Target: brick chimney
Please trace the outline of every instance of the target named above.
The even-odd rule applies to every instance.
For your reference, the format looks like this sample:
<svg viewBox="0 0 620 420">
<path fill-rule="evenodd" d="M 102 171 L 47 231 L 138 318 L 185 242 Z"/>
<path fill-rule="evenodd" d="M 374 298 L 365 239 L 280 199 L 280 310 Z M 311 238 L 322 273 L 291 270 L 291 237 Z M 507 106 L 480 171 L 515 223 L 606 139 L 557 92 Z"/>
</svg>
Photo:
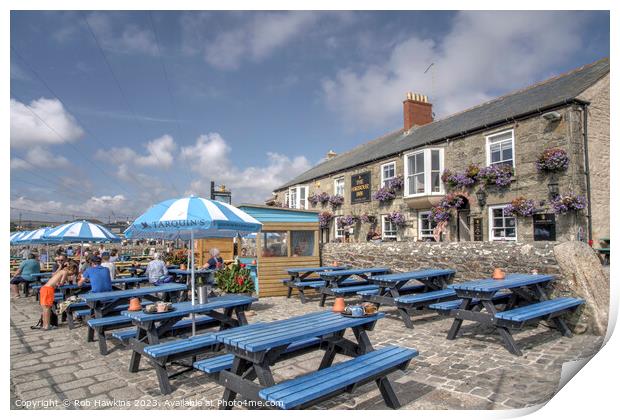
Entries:
<svg viewBox="0 0 620 420">
<path fill-rule="evenodd" d="M 428 102 L 428 97 L 424 95 L 408 92 L 407 95 L 407 99 L 403 101 L 404 121 L 404 128 L 406 132 L 414 126 L 420 126 L 433 122 L 432 104 Z"/>
</svg>

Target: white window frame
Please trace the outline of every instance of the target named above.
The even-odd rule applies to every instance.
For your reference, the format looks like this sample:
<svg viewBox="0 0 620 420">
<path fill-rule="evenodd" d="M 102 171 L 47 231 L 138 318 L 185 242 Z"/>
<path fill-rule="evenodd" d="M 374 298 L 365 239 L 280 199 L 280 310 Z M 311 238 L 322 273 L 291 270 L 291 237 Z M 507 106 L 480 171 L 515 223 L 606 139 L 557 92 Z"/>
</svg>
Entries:
<svg viewBox="0 0 620 420">
<path fill-rule="evenodd" d="M 345 179 L 344 177 L 341 177 L 334 179 L 334 195 L 339 195 L 343 197 L 345 197 Z M 342 183 L 342 190 L 341 194 L 338 194 L 338 187 L 339 183 Z"/>
<path fill-rule="evenodd" d="M 433 233 L 427 234 L 423 234 L 422 231 L 422 220 L 423 216 L 428 216 L 428 217 L 430 221 L 431 211 L 421 211 L 423 212 L 418 212 L 418 238 L 421 239 L 431 238 L 434 240 L 435 238 Z"/>
<path fill-rule="evenodd" d="M 290 197 L 289 191 L 286 191 L 284 194 L 284 207 L 289 208 L 290 206 L 289 199 L 289 195 Z"/>
<path fill-rule="evenodd" d="M 335 217 L 334 218 L 334 237 L 337 238 L 343 238 L 345 235 L 345 229 L 344 227 L 340 228 L 338 226 L 338 220 L 345 216 L 337 216 Z M 341 231 L 341 233 L 338 232 Z"/>
<path fill-rule="evenodd" d="M 489 241 L 517 241 L 518 235 L 518 231 L 517 220 L 516 216 L 505 216 L 502 211 L 503 219 L 512 218 L 515 220 L 515 227 L 514 225 L 515 233 L 515 237 L 495 237 L 494 233 L 493 218 L 494 220 L 493 214 L 493 210 L 507 208 L 508 204 L 489 206 L 488 211 L 488 219 Z"/>
<path fill-rule="evenodd" d="M 387 181 L 393 180 L 393 179 L 397 178 L 396 167 L 396 161 L 392 161 L 381 165 L 381 187 L 385 187 Z M 385 178 L 384 168 L 389 166 L 393 166 L 394 168 L 394 176 L 389 178 Z"/>
<path fill-rule="evenodd" d="M 308 197 L 309 187 L 306 185 L 298 185 L 293 187 L 289 188 L 288 193 L 288 207 L 295 209 L 308 209 Z M 301 191 L 303 190 L 305 193 L 305 202 L 302 207 Z"/>
<path fill-rule="evenodd" d="M 497 132 L 493 133 L 485 136 L 486 142 L 486 156 L 487 166 L 497 163 L 491 163 L 491 152 L 490 148 L 492 143 L 493 143 L 492 138 L 508 133 L 512 134 L 511 135 L 512 159 L 512 167 L 515 168 L 516 166 L 516 161 L 515 140 L 514 129 L 510 129 Z M 500 161 L 499 164 L 503 164 Z"/>
<path fill-rule="evenodd" d="M 389 222 L 387 219 L 387 215 L 381 215 L 381 231 L 382 239 L 397 239 L 397 229 L 393 222 Z M 394 234 L 386 235 L 385 223 L 388 222 L 393 225 L 394 229 L 394 231 L 393 229 Z"/>
<path fill-rule="evenodd" d="M 439 156 L 440 162 L 439 171 L 440 177 L 444 170 L 444 148 L 429 148 L 411 152 L 404 155 L 404 179 L 405 183 L 404 188 L 404 197 L 408 198 L 411 197 L 429 196 L 436 195 L 444 195 L 445 193 L 443 184 L 440 179 L 439 186 L 439 191 L 435 192 L 431 191 L 432 151 L 439 151 Z M 409 185 L 410 181 L 409 170 L 409 157 L 420 153 L 424 153 L 424 192 L 420 193 L 409 194 Z"/>
</svg>

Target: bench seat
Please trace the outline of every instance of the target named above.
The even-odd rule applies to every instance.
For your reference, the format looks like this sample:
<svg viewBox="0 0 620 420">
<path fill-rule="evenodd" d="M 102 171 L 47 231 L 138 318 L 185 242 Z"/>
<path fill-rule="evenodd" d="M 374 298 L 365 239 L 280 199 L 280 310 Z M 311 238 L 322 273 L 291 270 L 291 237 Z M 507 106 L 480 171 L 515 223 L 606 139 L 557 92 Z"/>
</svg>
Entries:
<svg viewBox="0 0 620 420">
<path fill-rule="evenodd" d="M 128 342 L 130 338 L 135 338 L 137 333 L 136 329 L 126 329 L 128 330 L 116 331 L 112 333 L 112 337 L 123 343 Z M 191 328 L 192 322 L 191 318 L 187 318 L 179 321 L 174 324 L 171 330 L 172 334 L 179 331 L 184 329 Z M 196 316 L 195 322 L 197 327 L 202 326 L 214 322 L 214 319 L 208 316 Z M 129 318 L 123 317 L 127 320 Z M 163 344 L 169 344 L 168 342 Z"/>
<path fill-rule="evenodd" d="M 293 283 L 293 286 L 297 288 L 303 287 L 307 287 L 317 289 L 322 287 L 326 284 L 325 283 L 324 281 L 297 281 Z"/>
<path fill-rule="evenodd" d="M 454 297 L 456 297 L 456 292 L 452 289 L 442 289 L 434 291 L 423 293 L 408 295 L 399 297 L 394 300 L 399 304 L 410 305 L 421 305 L 426 304 L 432 302 L 437 302 Z"/>
<path fill-rule="evenodd" d="M 213 374 L 218 373 L 224 370 L 228 370 L 232 368 L 234 358 L 233 354 L 228 353 L 210 358 L 201 360 L 194 363 L 194 368 L 209 374 Z M 320 339 L 315 337 L 298 341 L 290 344 L 282 354 L 292 353 L 299 350 L 321 344 L 320 343 Z"/>
<path fill-rule="evenodd" d="M 398 369 L 405 369 L 411 359 L 419 354 L 413 349 L 392 346 L 388 346 L 315 372 L 259 390 L 260 398 L 273 403 L 275 408 L 290 409 L 302 407 L 324 399 L 333 395 L 370 381 L 382 379 L 388 374 Z M 398 401 L 395 405 L 390 408 L 398 408 Z M 378 381 L 379 385 L 383 381 Z"/>
<path fill-rule="evenodd" d="M 495 314 L 496 323 L 509 323 L 516 327 L 521 326 L 530 321 L 537 320 L 545 318 L 549 319 L 555 317 L 564 312 L 575 309 L 584 303 L 583 299 L 567 297 L 558 298 L 547 300 L 501 312 Z"/>
<path fill-rule="evenodd" d="M 213 346 L 218 343 L 212 333 L 206 333 L 183 339 L 174 340 L 169 342 L 146 346 L 143 350 L 149 356 L 155 358 L 162 358 L 181 353 L 184 353 Z"/>
<path fill-rule="evenodd" d="M 415 285 L 408 286 L 402 287 L 399 291 L 399 293 L 413 293 L 422 291 L 425 287 L 425 285 L 421 284 L 422 285 L 417 284 Z M 358 294 L 362 296 L 368 296 L 375 295 L 379 292 L 379 288 L 378 287 L 374 290 L 364 290 L 357 293 Z"/>
<path fill-rule="evenodd" d="M 459 308 L 463 301 L 462 299 L 456 299 L 454 300 L 445 301 L 432 304 L 428 305 L 429 309 L 437 310 L 439 312 L 449 312 Z M 510 297 L 513 294 L 510 292 L 497 292 L 491 300 L 495 302 L 504 300 Z M 480 299 L 472 299 L 471 303 L 475 305 L 476 304 L 480 303 Z"/>
<path fill-rule="evenodd" d="M 362 291 L 375 291 L 375 294 L 378 290 L 377 286 L 371 285 L 360 285 L 358 286 L 353 286 L 333 288 L 330 289 L 334 296 L 339 296 L 355 294 Z"/>
</svg>

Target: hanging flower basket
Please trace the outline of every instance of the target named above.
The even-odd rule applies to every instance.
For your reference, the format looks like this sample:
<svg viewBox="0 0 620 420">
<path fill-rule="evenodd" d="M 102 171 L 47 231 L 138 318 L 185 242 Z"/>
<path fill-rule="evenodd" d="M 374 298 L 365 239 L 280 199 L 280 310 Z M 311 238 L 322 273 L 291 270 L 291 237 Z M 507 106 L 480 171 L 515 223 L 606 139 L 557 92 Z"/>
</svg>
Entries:
<svg viewBox="0 0 620 420">
<path fill-rule="evenodd" d="M 496 164 L 483 168 L 481 168 L 478 174 L 478 178 L 486 187 L 495 186 L 500 188 L 504 188 L 510 185 L 512 181 L 513 169 L 511 165 L 505 164 Z"/>
<path fill-rule="evenodd" d="M 333 213 L 326 211 L 319 213 L 319 225 L 321 229 L 329 228 L 329 224 L 333 217 Z"/>
<path fill-rule="evenodd" d="M 576 195 L 572 193 L 566 194 L 561 194 L 551 200 L 551 206 L 554 213 L 559 214 L 565 214 L 571 211 L 577 212 L 582 210 L 587 206 L 586 200 L 584 196 Z"/>
<path fill-rule="evenodd" d="M 518 197 L 505 207 L 503 211 L 505 215 L 512 216 L 516 216 L 529 217 L 533 215 L 536 209 L 535 206 L 535 201 L 531 199 L 527 199 L 523 197 Z"/>
<path fill-rule="evenodd" d="M 388 182 L 386 186 L 389 189 L 393 191 L 397 191 L 402 190 L 402 189 L 404 185 L 404 179 L 402 175 L 400 175 L 395 178 L 389 181 Z"/>
<path fill-rule="evenodd" d="M 462 208 L 465 204 L 465 197 L 461 194 L 454 193 L 450 193 L 443 198 L 438 205 L 432 208 L 430 217 L 437 223 L 450 221 L 451 215 L 451 209 L 458 209 Z"/>
<path fill-rule="evenodd" d="M 555 173 L 567 171 L 570 160 L 566 151 L 560 148 L 551 148 L 544 150 L 535 163 L 537 170 L 542 173 Z"/>
<path fill-rule="evenodd" d="M 445 222 L 449 221 L 451 217 L 451 213 L 449 208 L 445 208 L 441 206 L 436 206 L 431 209 L 431 213 L 430 216 L 435 223 L 438 223 Z"/>
<path fill-rule="evenodd" d="M 401 212 L 396 211 L 386 214 L 386 219 L 393 223 L 396 227 L 401 228 L 405 226 L 406 224 L 406 220 L 404 216 Z"/>
<path fill-rule="evenodd" d="M 349 227 L 353 225 L 357 222 L 357 218 L 355 216 L 349 215 L 345 215 L 347 216 L 340 217 L 337 222 L 339 228 L 344 228 Z"/>
<path fill-rule="evenodd" d="M 340 195 L 334 195 L 329 198 L 329 202 L 332 206 L 333 207 L 337 207 L 341 206 L 344 202 L 344 197 Z"/>
<path fill-rule="evenodd" d="M 369 215 L 365 213 L 359 217 L 359 220 L 363 223 L 371 224 L 375 224 L 377 220 L 376 216 L 372 215 Z"/>
<path fill-rule="evenodd" d="M 319 202 L 318 195 L 313 193 L 313 194 L 308 197 L 308 201 L 314 206 L 316 206 L 318 203 Z"/>
<path fill-rule="evenodd" d="M 394 190 L 390 188 L 386 187 L 381 187 L 374 193 L 373 198 L 378 201 L 384 203 L 382 202 L 387 202 L 392 200 L 396 198 L 396 195 Z"/>
<path fill-rule="evenodd" d="M 444 170 L 441 178 L 445 185 L 446 185 L 450 188 L 456 188 L 461 189 L 468 188 L 472 186 L 477 182 L 480 169 L 477 165 L 471 163 L 465 171 L 457 172 L 453 172 L 448 169 Z"/>
</svg>

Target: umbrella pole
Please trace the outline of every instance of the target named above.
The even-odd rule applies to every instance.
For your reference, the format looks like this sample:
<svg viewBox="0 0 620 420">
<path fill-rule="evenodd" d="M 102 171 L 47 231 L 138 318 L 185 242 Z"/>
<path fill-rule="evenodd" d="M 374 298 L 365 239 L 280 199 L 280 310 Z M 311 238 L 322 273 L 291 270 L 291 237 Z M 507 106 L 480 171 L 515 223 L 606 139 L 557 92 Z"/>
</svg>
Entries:
<svg viewBox="0 0 620 420">
<path fill-rule="evenodd" d="M 191 256 L 191 299 L 192 307 L 195 303 L 195 278 L 194 255 L 194 238 L 193 231 L 191 231 L 191 246 L 190 244 Z M 195 313 L 192 313 L 192 336 L 195 336 L 196 332 L 195 319 Z"/>
</svg>

